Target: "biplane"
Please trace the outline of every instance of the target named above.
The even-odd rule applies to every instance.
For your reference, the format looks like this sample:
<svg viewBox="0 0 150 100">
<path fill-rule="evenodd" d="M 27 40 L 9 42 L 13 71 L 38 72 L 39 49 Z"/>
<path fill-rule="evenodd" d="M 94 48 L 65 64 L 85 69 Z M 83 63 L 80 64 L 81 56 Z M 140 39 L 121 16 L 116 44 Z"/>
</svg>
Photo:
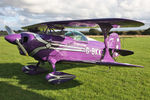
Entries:
<svg viewBox="0 0 150 100">
<path fill-rule="evenodd" d="M 39 66 L 43 62 L 47 62 L 51 64 L 53 69 L 52 73 L 47 73 L 46 78 L 50 83 L 55 84 L 59 84 L 75 78 L 75 75 L 70 74 L 56 71 L 56 67 L 55 64 L 59 62 L 73 62 L 84 63 L 100 65 L 105 65 L 111 67 L 111 66 L 132 67 L 144 67 L 142 66 L 125 63 L 119 63 L 114 60 L 114 59 L 120 55 L 121 56 L 126 56 L 134 54 L 134 52 L 129 50 L 125 50 L 121 49 L 121 46 L 120 39 L 117 33 L 111 33 L 109 36 L 109 33 L 112 28 L 123 27 L 138 27 L 144 25 L 144 23 L 137 21 L 128 19 L 116 18 L 105 18 L 101 19 L 91 19 L 75 20 L 57 21 L 45 22 L 27 26 L 21 28 L 26 29 L 30 32 L 21 32 L 20 34 L 16 34 L 7 26 L 5 26 L 6 29 L 8 33 L 8 35 L 4 37 L 7 41 L 13 44 L 17 45 L 21 55 L 28 55 L 32 57 L 39 62 L 35 65 L 29 65 L 22 67 L 22 71 L 27 74 L 33 75 L 45 72 L 46 70 Z M 100 27 L 101 30 L 104 36 L 104 42 L 97 41 L 93 39 L 89 38 L 88 38 L 82 33 L 78 31 L 69 31 L 67 32 L 63 30 L 66 28 L 71 28 L 71 27 L 75 28 L 94 27 Z"/>
</svg>

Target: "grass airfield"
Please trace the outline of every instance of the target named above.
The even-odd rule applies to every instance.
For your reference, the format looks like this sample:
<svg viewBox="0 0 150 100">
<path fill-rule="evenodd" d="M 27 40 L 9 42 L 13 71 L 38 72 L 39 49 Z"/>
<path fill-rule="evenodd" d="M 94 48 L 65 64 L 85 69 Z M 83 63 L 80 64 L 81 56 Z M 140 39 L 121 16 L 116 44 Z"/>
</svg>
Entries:
<svg viewBox="0 0 150 100">
<path fill-rule="evenodd" d="M 47 73 L 42 74 L 33 76 L 27 75 L 21 72 L 21 68 L 25 65 L 38 63 L 33 58 L 29 57 L 21 56 L 18 51 L 16 46 L 9 43 L 5 41 L 3 37 L 0 37 L 0 100 L 35 100 L 33 99 L 40 100 L 149 100 L 150 98 L 150 36 L 147 37 L 139 37 L 123 38 L 121 39 L 122 43 L 122 49 L 133 50 L 135 54 L 130 56 L 122 57 L 121 56 L 117 58 L 117 62 L 128 63 L 140 65 L 144 65 L 144 68 L 134 68 L 112 67 L 109 71 L 109 68 L 105 66 L 92 65 L 86 64 L 77 64 L 79 63 L 74 64 L 70 63 L 62 64 L 57 64 L 56 67 L 57 71 L 60 71 L 76 75 L 75 79 L 66 83 L 58 85 L 51 85 L 46 81 L 45 77 Z M 51 67 L 47 62 L 44 67 L 52 71 Z M 104 38 L 95 37 L 95 39 L 102 41 Z"/>
</svg>

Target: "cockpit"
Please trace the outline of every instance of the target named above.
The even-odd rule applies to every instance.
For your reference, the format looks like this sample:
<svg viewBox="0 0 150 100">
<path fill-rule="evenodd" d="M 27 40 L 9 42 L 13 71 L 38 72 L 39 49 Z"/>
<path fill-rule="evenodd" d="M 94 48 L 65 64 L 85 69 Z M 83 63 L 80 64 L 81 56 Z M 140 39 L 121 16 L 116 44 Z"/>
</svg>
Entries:
<svg viewBox="0 0 150 100">
<path fill-rule="evenodd" d="M 77 31 L 70 31 L 66 33 L 65 32 L 65 36 L 67 36 L 71 37 L 75 40 L 80 41 L 88 41 L 88 40 L 81 32 Z"/>
</svg>

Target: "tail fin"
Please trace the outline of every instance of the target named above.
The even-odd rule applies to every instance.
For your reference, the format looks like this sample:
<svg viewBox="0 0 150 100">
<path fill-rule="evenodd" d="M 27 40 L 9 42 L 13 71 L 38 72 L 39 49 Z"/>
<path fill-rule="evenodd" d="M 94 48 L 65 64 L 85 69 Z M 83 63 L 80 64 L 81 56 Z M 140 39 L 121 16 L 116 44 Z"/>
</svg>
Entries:
<svg viewBox="0 0 150 100">
<path fill-rule="evenodd" d="M 108 47 L 112 49 L 111 50 L 112 57 L 116 57 L 119 56 L 118 52 L 116 52 L 116 49 L 121 49 L 121 45 L 119 35 L 116 33 L 111 33 L 107 39 Z"/>
<path fill-rule="evenodd" d="M 134 52 L 129 50 L 125 50 L 121 49 L 121 43 L 119 42 L 121 42 L 118 34 L 116 33 L 112 33 L 111 35 L 110 33 L 110 37 L 109 35 L 107 42 L 108 40 L 107 44 L 108 42 L 109 51 L 110 49 L 110 54 L 111 54 L 113 58 L 119 56 L 119 54 L 122 56 L 126 56 L 134 54 Z"/>
</svg>

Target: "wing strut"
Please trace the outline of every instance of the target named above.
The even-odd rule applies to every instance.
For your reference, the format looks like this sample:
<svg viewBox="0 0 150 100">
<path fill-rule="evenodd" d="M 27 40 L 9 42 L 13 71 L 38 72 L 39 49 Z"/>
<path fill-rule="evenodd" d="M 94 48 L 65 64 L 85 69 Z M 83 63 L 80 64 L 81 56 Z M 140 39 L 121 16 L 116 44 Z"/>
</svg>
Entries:
<svg viewBox="0 0 150 100">
<path fill-rule="evenodd" d="M 109 50 L 107 42 L 107 36 L 108 34 L 111 29 L 112 28 L 113 28 L 111 24 L 107 23 L 102 23 L 104 24 L 99 24 L 100 27 L 102 31 L 103 35 L 104 33 L 104 38 L 105 50 L 104 48 L 105 52 L 103 59 L 100 61 L 107 62 L 116 62 L 114 60 L 111 56 L 109 52 Z"/>
</svg>

